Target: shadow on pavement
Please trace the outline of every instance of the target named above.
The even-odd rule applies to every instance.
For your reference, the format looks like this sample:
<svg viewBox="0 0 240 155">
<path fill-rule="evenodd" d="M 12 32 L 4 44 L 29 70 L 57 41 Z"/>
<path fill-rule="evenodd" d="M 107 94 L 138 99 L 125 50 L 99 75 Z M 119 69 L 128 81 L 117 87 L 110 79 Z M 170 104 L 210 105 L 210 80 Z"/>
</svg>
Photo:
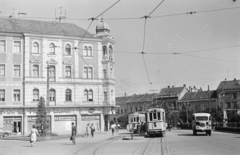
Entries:
<svg viewBox="0 0 240 155">
<path fill-rule="evenodd" d="M 31 147 L 31 145 L 24 145 L 21 147 Z"/>
<path fill-rule="evenodd" d="M 208 136 L 205 134 L 199 134 L 195 135 L 191 134 L 178 134 L 178 136 Z"/>
</svg>

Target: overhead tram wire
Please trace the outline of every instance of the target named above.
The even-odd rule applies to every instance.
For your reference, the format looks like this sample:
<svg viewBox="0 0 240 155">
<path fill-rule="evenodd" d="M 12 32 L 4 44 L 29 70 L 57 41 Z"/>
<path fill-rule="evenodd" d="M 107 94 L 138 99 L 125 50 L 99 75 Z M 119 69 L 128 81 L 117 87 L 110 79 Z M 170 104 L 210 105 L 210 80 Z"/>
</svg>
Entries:
<svg viewBox="0 0 240 155">
<path fill-rule="evenodd" d="M 199 13 L 206 13 L 220 11 L 225 11 L 229 10 L 240 9 L 240 7 L 234 7 L 230 8 L 226 8 L 216 9 L 197 11 L 193 11 L 181 13 L 172 14 L 164 15 L 155 16 L 151 16 L 151 19 L 157 18 L 168 17 L 178 16 L 183 15 Z M 121 17 L 119 18 L 104 18 L 105 22 L 107 20 L 139 20 L 142 18 L 140 17 Z M 20 17 L 23 19 L 25 18 L 26 19 L 30 18 L 31 19 L 56 19 L 53 17 Z M 84 20 L 86 21 L 90 19 L 85 18 L 67 18 L 64 20 Z M 1 17 L 5 18 L 7 18 L 10 16 L 0 16 L 1 19 Z M 102 15 L 104 13 L 103 11 Z"/>
<path fill-rule="evenodd" d="M 146 16 L 146 15 L 140 19 L 143 19 L 144 17 L 144 32 L 143 41 L 143 45 L 142 52 L 139 53 L 142 54 L 143 59 L 145 68 L 149 82 L 152 86 L 152 83 L 150 79 L 146 63 L 144 55 L 145 54 L 144 49 L 145 51 L 145 45 L 146 31 L 146 23 L 148 18 L 151 18 L 150 15 L 165 1 L 163 0 Z"/>
</svg>

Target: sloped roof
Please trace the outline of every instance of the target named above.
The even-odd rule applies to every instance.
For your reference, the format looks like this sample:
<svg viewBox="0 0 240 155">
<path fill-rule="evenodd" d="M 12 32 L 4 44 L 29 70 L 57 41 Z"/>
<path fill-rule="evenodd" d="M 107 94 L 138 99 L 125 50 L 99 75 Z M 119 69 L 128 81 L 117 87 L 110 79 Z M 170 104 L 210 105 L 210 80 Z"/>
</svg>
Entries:
<svg viewBox="0 0 240 155">
<path fill-rule="evenodd" d="M 196 92 L 189 92 L 185 93 L 185 94 L 180 101 L 195 100 L 201 100 L 213 98 L 216 98 L 215 94 L 214 96 L 215 91 L 200 91 Z"/>
<path fill-rule="evenodd" d="M 162 94 L 162 96 L 166 95 L 167 97 L 167 95 L 180 94 L 184 88 L 185 87 L 172 87 L 168 88 L 162 88 L 159 94 L 161 96 Z"/>
<path fill-rule="evenodd" d="M 221 82 L 218 87 L 217 89 L 218 91 L 232 89 L 240 89 L 240 80 L 233 79 L 235 80 L 227 81 L 221 81 Z"/>
<path fill-rule="evenodd" d="M 155 94 L 141 94 L 137 95 L 128 96 L 120 97 L 116 97 L 116 104 L 132 103 L 135 102 L 133 103 L 139 102 L 143 102 L 152 101 L 152 99 L 157 95 Z"/>
<path fill-rule="evenodd" d="M 81 28 L 74 24 L 70 23 L 63 23 L 55 22 L 41 21 L 20 19 L 8 18 L 0 18 L 0 32 L 17 33 L 27 33 L 34 34 L 53 35 L 65 36 L 74 37 L 81 37 L 84 35 L 85 31 L 85 30 Z M 84 37 L 91 38 L 95 37 L 94 36 L 88 32 L 87 32 Z"/>
</svg>

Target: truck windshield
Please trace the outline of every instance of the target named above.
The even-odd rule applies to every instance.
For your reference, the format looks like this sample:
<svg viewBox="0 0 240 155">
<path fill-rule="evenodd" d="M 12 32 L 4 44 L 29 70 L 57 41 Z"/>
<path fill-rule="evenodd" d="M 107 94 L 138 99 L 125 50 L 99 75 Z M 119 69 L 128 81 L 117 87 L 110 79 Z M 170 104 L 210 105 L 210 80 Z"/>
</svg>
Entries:
<svg viewBox="0 0 240 155">
<path fill-rule="evenodd" d="M 208 116 L 196 116 L 196 120 L 199 121 L 207 121 L 208 120 Z"/>
</svg>

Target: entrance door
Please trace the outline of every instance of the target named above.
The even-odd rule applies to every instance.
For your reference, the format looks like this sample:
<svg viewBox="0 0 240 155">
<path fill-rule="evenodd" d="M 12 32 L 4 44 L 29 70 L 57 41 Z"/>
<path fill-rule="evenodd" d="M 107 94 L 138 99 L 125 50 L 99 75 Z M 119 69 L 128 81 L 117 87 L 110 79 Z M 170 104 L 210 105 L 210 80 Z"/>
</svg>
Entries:
<svg viewBox="0 0 240 155">
<path fill-rule="evenodd" d="M 21 121 L 13 121 L 13 132 L 19 133 L 20 131 L 21 133 Z"/>
</svg>

